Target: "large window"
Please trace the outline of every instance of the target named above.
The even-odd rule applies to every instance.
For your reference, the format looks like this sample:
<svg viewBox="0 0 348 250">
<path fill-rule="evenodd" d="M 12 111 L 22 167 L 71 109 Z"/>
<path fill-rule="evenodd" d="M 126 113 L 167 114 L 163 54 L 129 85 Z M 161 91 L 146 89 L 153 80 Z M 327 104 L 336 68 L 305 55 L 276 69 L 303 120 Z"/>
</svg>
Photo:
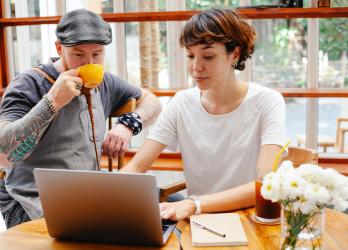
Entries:
<svg viewBox="0 0 348 250">
<path fill-rule="evenodd" d="M 247 81 L 253 81 L 269 87 L 301 87 L 340 88 L 348 86 L 348 18 L 318 19 L 317 23 L 309 25 L 311 19 L 279 19 L 249 20 L 257 32 L 257 41 L 252 61 L 247 66 L 245 71 L 251 74 L 237 75 Z M 184 22 L 180 20 L 174 27 L 172 22 L 144 22 L 112 23 L 114 34 L 114 42 L 107 47 L 106 70 L 119 75 L 133 84 L 152 87 L 167 88 L 192 86 L 185 67 L 185 54 L 183 49 L 178 46 L 178 35 Z M 180 10 L 202 10 L 217 7 L 234 8 L 247 5 L 276 5 L 280 1 L 268 0 L 163 0 L 156 1 L 148 0 L 134 0 L 130 1 L 114 0 L 33 0 L 21 1 L 11 0 L 6 3 L 6 16 L 11 17 L 24 17 L 56 15 L 78 8 L 86 8 L 99 13 Z M 325 135 L 335 139 L 336 117 L 348 117 L 346 99 L 333 98 L 319 99 L 317 106 L 306 106 L 307 98 L 286 98 L 287 110 L 287 130 L 293 145 L 297 145 L 297 136 L 306 134 L 306 127 L 314 128 L 320 138 Z M 9 39 L 8 46 L 11 77 L 30 68 L 39 63 L 47 61 L 49 57 L 56 56 L 54 44 L 55 38 L 54 32 L 56 25 L 37 25 L 7 28 Z M 331 7 L 337 7 L 348 6 L 348 1 L 342 0 L 331 0 Z M 318 81 L 309 76 L 311 71 L 315 72 L 316 65 L 318 65 Z M 318 120 L 306 118 L 312 113 L 318 112 Z M 309 48 L 318 45 L 317 49 L 309 55 Z M 304 1 L 304 7 L 309 7 L 310 1 Z M 151 70 L 144 70 L 145 65 L 151 65 Z M 318 36 L 309 35 L 314 31 L 318 31 Z M 335 152 L 333 148 L 327 151 Z M 324 150 L 319 146 L 319 151 Z M 314 59 L 309 58 L 314 55 Z"/>
</svg>

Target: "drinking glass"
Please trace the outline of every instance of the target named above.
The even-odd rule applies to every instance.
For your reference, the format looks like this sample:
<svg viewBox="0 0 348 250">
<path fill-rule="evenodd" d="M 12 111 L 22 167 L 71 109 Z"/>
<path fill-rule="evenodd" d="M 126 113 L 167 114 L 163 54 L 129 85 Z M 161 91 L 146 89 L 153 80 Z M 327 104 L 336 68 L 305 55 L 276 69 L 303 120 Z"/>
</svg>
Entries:
<svg viewBox="0 0 348 250">
<path fill-rule="evenodd" d="M 272 224 L 277 223 L 280 221 L 280 217 L 281 207 L 279 202 L 273 202 L 269 200 L 264 199 L 261 193 L 262 180 L 259 179 L 255 181 L 255 197 L 256 201 L 255 206 L 255 219 L 259 222 L 267 224 L 267 223 Z"/>
</svg>

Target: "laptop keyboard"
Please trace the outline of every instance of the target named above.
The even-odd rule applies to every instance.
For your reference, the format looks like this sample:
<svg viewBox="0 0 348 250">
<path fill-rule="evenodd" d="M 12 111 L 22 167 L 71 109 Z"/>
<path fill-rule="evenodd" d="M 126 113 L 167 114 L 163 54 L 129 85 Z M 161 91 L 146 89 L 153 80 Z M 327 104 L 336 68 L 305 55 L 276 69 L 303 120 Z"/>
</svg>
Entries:
<svg viewBox="0 0 348 250">
<path fill-rule="evenodd" d="M 166 220 L 162 220 L 162 234 L 164 234 L 168 228 L 177 223 L 176 221 Z"/>
<path fill-rule="evenodd" d="M 171 226 L 169 225 L 162 225 L 162 234 L 164 234 L 164 232 Z"/>
</svg>

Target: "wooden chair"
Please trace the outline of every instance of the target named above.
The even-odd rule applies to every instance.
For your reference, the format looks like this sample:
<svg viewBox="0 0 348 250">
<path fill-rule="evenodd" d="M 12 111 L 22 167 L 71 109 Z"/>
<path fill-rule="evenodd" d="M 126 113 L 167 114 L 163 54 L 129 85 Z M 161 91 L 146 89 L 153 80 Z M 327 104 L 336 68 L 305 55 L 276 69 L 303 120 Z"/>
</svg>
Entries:
<svg viewBox="0 0 348 250">
<path fill-rule="evenodd" d="M 348 123 L 348 118 L 339 117 L 336 121 L 336 142 L 335 146 L 338 150 L 339 153 L 344 153 L 344 147 L 345 133 L 348 132 L 348 128 L 347 121 Z"/>
<path fill-rule="evenodd" d="M 109 116 L 108 127 L 109 131 L 112 127 L 112 119 L 118 117 L 123 114 L 125 113 L 132 112 L 135 110 L 136 104 L 136 99 L 134 98 L 132 98 L 129 100 L 122 106 L 117 110 L 114 112 Z M 116 159 L 118 159 L 117 169 L 119 169 L 123 167 L 124 163 L 124 157 L 122 156 L 120 156 Z M 109 172 L 112 172 L 113 170 L 113 158 L 109 157 L 108 158 L 108 168 Z"/>
<path fill-rule="evenodd" d="M 318 135 L 318 141 L 317 139 L 318 146 L 323 148 L 323 152 L 327 152 L 327 148 L 331 147 L 335 147 L 335 139 L 329 136 L 325 135 Z M 306 135 L 302 134 L 296 136 L 297 140 L 297 143 L 300 148 L 302 144 L 303 145 L 306 146 Z"/>
<path fill-rule="evenodd" d="M 294 166 L 296 167 L 302 164 L 309 163 L 319 164 L 318 163 L 318 153 L 314 150 L 306 148 L 296 147 L 289 147 L 287 156 L 282 159 L 282 161 L 288 160 L 292 161 Z M 160 202 L 166 201 L 168 198 L 168 196 L 179 191 L 186 189 L 186 185 L 185 181 L 179 181 L 160 188 Z"/>
<path fill-rule="evenodd" d="M 318 154 L 316 150 L 300 147 L 289 147 L 288 150 L 288 155 L 285 157 L 283 157 L 282 161 L 288 160 L 292 161 L 294 166 L 297 167 L 302 164 L 309 163 L 318 164 Z"/>
<path fill-rule="evenodd" d="M 336 136 L 335 138 L 325 135 L 318 135 L 318 146 L 322 147 L 324 152 L 326 152 L 328 147 L 334 147 L 338 153 L 344 153 L 344 149 L 345 133 L 348 132 L 348 118 L 340 117 L 339 116 L 336 120 Z M 305 145 L 306 145 L 306 136 L 302 134 L 301 135 L 297 135 L 297 140 L 298 146 Z"/>
</svg>

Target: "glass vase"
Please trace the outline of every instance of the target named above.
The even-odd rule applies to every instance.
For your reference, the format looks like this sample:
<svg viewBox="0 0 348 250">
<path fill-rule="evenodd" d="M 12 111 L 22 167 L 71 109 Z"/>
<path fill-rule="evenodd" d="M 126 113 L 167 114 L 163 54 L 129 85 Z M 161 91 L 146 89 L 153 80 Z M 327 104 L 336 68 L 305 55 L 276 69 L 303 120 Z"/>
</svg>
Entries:
<svg viewBox="0 0 348 250">
<path fill-rule="evenodd" d="M 305 214 L 299 211 L 300 210 L 295 211 L 291 209 L 285 208 L 282 205 L 281 214 L 281 250 L 319 250 L 323 248 L 323 237 L 325 222 L 325 209 L 323 208 L 315 210 L 308 214 Z"/>
</svg>

